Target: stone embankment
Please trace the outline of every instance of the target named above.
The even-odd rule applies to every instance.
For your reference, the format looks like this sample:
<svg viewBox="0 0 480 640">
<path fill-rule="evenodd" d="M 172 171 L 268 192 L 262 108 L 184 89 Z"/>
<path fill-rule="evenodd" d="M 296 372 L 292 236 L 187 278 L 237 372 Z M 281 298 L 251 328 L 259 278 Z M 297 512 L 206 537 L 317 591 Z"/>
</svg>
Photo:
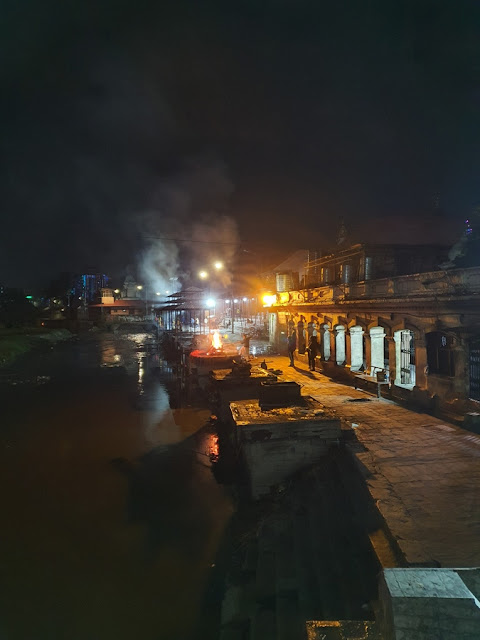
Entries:
<svg viewBox="0 0 480 640">
<path fill-rule="evenodd" d="M 221 639 L 254 638 L 270 639 L 304 637 L 306 622 L 308 638 L 378 638 L 380 631 L 371 618 L 382 618 L 372 597 L 376 590 L 377 572 L 384 568 L 385 581 L 398 580 L 395 567 L 403 567 L 412 572 L 405 575 L 406 585 L 417 584 L 417 575 L 430 571 L 433 586 L 456 578 L 450 575 L 454 567 L 475 567 L 480 565 L 480 505 L 478 495 L 480 476 L 480 437 L 437 418 L 401 407 L 394 402 L 336 382 L 317 372 L 310 372 L 304 363 L 289 368 L 287 357 L 269 357 L 266 364 L 282 380 L 300 382 L 303 394 L 314 397 L 342 420 L 346 451 L 340 450 L 329 468 L 314 467 L 279 487 L 278 495 L 270 498 L 237 553 L 237 570 L 231 573 L 222 612 Z M 444 627 L 454 624 L 462 628 L 461 638 L 477 638 L 478 622 L 457 609 L 458 592 L 448 595 L 451 610 L 437 629 L 424 624 L 423 604 L 440 598 L 436 591 L 422 594 L 421 606 L 407 616 L 393 601 L 391 593 L 382 601 L 389 604 L 383 616 L 392 619 L 382 629 L 395 627 L 397 635 L 388 637 L 444 638 Z M 469 606 L 476 602 L 471 593 L 478 594 L 478 586 L 469 594 Z"/>
</svg>

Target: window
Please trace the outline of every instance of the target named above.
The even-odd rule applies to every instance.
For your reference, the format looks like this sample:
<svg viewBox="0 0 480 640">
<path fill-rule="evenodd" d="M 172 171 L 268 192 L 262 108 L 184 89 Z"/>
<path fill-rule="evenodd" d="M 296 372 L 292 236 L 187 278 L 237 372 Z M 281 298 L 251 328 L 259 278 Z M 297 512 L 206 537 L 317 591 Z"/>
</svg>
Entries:
<svg viewBox="0 0 480 640">
<path fill-rule="evenodd" d="M 431 332 L 426 335 L 427 356 L 428 370 L 430 374 L 435 374 L 449 376 L 455 376 L 454 357 L 454 341 L 453 337 L 441 332 Z"/>
<path fill-rule="evenodd" d="M 400 365 L 401 377 L 400 375 L 401 384 L 410 385 L 415 385 L 415 352 L 414 333 L 408 330 L 401 331 L 400 354 Z"/>
<path fill-rule="evenodd" d="M 480 340 L 475 340 L 470 344 L 469 357 L 469 366 L 470 388 L 469 397 L 475 400 L 480 400 Z"/>
</svg>

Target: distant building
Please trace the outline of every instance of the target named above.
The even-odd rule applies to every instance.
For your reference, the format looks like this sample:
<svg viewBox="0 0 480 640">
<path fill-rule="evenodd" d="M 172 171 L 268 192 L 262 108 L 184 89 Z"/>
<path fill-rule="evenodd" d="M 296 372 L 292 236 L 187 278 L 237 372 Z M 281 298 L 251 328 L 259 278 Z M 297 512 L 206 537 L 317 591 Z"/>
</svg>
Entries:
<svg viewBox="0 0 480 640">
<path fill-rule="evenodd" d="M 440 267 L 448 253 L 448 248 L 435 246 L 379 245 L 363 244 L 333 252 L 317 261 L 318 281 L 301 288 L 277 289 L 275 301 L 269 310 L 270 340 L 280 347 L 284 346 L 287 333 L 294 327 L 297 331 L 300 356 L 304 350 L 307 335 L 316 332 L 320 346 L 319 368 L 333 377 L 346 377 L 350 380 L 375 381 L 377 373 L 385 376 L 391 387 L 389 392 L 393 397 L 411 401 L 430 409 L 456 409 L 475 416 L 480 410 L 480 267 L 444 269 Z"/>
<path fill-rule="evenodd" d="M 84 304 L 88 304 L 94 301 L 98 295 L 98 292 L 103 288 L 108 288 L 111 278 L 104 274 L 80 274 L 82 275 L 75 276 L 71 291 L 71 293 L 77 300 L 81 299 Z"/>
</svg>

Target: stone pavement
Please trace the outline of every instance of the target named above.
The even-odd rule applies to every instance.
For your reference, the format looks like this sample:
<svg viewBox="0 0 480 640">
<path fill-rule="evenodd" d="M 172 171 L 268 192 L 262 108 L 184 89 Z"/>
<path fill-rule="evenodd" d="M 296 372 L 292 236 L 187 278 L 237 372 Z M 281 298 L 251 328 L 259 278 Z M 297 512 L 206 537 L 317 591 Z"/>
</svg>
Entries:
<svg viewBox="0 0 480 640">
<path fill-rule="evenodd" d="M 363 472 L 370 492 L 392 535 L 411 566 L 469 567 L 480 566 L 480 437 L 429 415 L 404 408 L 394 402 L 336 382 L 317 372 L 310 372 L 306 364 L 297 361 L 294 368 L 288 366 L 288 357 L 267 356 L 267 367 L 284 371 L 279 380 L 294 380 L 302 385 L 302 394 L 312 396 L 329 408 L 333 409 L 353 428 L 359 444 L 352 445 L 352 451 Z"/>
</svg>

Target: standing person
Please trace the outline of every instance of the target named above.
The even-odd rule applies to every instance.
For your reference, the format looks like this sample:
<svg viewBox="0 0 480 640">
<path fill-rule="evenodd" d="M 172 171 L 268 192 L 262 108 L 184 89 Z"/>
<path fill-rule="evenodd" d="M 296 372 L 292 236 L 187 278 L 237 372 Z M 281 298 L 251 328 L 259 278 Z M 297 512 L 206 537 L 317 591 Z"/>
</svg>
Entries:
<svg viewBox="0 0 480 640">
<path fill-rule="evenodd" d="M 241 345 L 240 354 L 243 358 L 247 359 L 249 358 L 249 354 L 250 338 L 247 334 L 243 334 L 242 337 L 242 341 Z"/>
<path fill-rule="evenodd" d="M 296 337 L 296 333 L 295 329 L 292 329 L 290 334 L 289 334 L 287 342 L 288 348 L 288 352 L 290 360 L 289 366 L 294 366 L 294 353 L 296 349 L 297 340 Z"/>
<path fill-rule="evenodd" d="M 310 371 L 315 371 L 315 361 L 317 354 L 318 356 L 319 345 L 317 340 L 317 336 L 312 334 L 309 340 L 308 347 L 307 346 L 309 367 Z"/>
</svg>

